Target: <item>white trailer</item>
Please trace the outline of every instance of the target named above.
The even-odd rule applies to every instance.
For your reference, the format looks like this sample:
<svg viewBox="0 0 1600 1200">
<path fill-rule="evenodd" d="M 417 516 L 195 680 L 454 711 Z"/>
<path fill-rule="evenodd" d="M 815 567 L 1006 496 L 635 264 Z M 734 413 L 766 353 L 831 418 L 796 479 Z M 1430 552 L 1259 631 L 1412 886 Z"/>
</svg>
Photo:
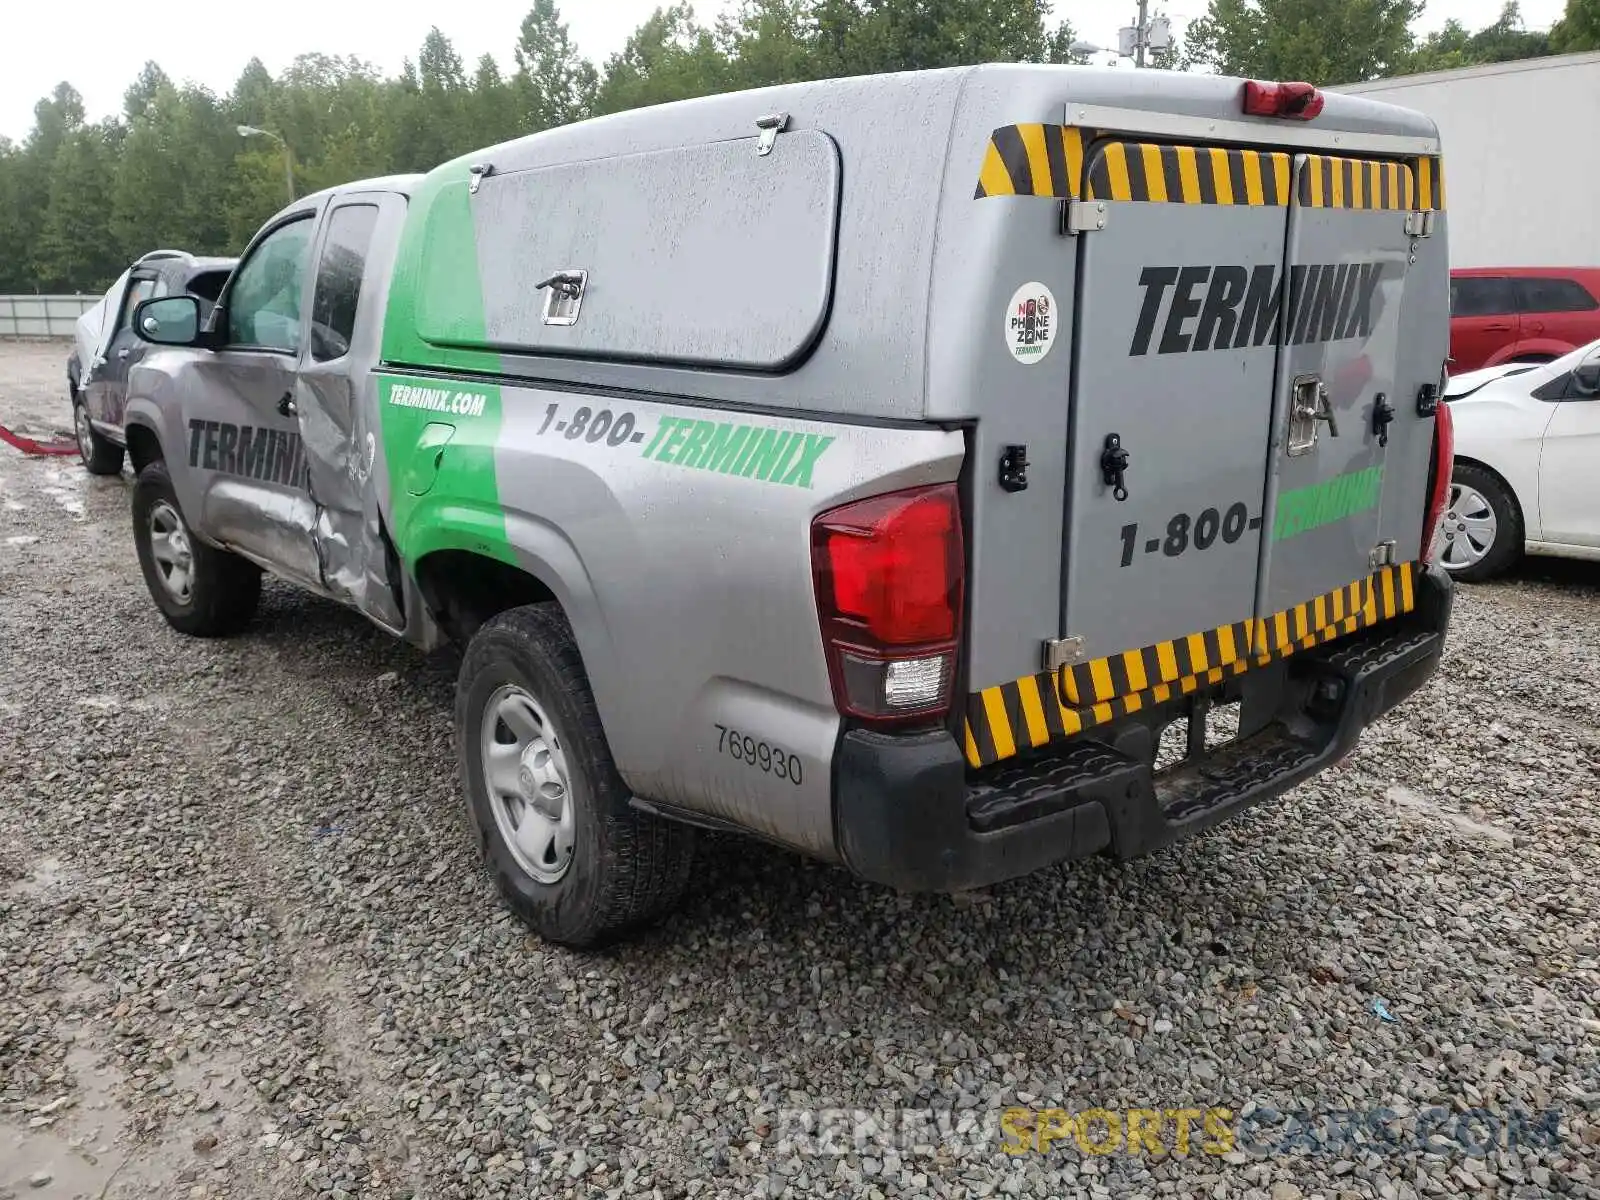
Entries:
<svg viewBox="0 0 1600 1200">
<path fill-rule="evenodd" d="M 1600 166 L 1591 152 L 1600 126 L 1600 52 L 1533 59 L 1342 86 L 1337 90 L 1415 109 L 1436 120 L 1442 140 L 1448 198 L 1450 253 L 1453 267 L 1600 266 Z"/>
</svg>

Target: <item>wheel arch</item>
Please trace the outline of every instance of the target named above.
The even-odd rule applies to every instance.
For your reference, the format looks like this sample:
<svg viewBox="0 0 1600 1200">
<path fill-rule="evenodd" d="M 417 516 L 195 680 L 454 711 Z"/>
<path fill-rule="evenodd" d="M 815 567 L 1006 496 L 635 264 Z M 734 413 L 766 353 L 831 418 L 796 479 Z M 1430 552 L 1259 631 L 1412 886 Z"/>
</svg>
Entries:
<svg viewBox="0 0 1600 1200">
<path fill-rule="evenodd" d="M 486 543 L 479 531 L 437 526 L 410 569 L 428 613 L 451 640 L 464 647 L 482 623 L 501 612 L 528 604 L 553 602 L 559 605 L 571 626 L 588 679 L 620 769 L 627 773 L 626 719 L 626 684 L 616 646 L 586 566 L 568 539 L 547 523 L 509 512 L 504 514 L 505 541 Z"/>
<path fill-rule="evenodd" d="M 1511 343 L 1498 350 L 1485 362 L 1484 366 L 1496 366 L 1515 361 L 1531 359 L 1553 360 L 1572 352 L 1577 347 L 1557 340 L 1546 338 L 1527 338 Z"/>
<path fill-rule="evenodd" d="M 1516 509 L 1518 518 L 1522 525 L 1525 539 L 1529 536 L 1528 507 L 1506 474 L 1488 462 L 1471 455 L 1456 455 L 1453 467 L 1472 466 L 1487 473 L 1501 485 Z"/>
<path fill-rule="evenodd" d="M 130 420 L 124 428 L 124 439 L 135 476 L 152 462 L 165 461 L 165 456 L 159 435 L 153 427 L 141 420 Z"/>
</svg>

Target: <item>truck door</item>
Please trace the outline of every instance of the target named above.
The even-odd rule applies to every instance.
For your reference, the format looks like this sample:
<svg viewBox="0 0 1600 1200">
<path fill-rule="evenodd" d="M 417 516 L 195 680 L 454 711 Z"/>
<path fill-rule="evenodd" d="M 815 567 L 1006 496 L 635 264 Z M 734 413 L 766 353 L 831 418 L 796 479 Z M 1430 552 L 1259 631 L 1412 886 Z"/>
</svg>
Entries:
<svg viewBox="0 0 1600 1200">
<path fill-rule="evenodd" d="M 382 304 L 394 244 L 405 216 L 405 203 L 399 195 L 374 193 L 339 198 L 323 222 L 317 251 L 308 340 L 296 387 L 296 416 L 305 453 L 307 482 L 316 513 L 312 533 L 325 590 L 393 627 L 403 621 L 387 582 L 387 561 L 375 514 L 367 512 L 378 431 L 367 408 L 360 403 L 381 334 Z"/>
<path fill-rule="evenodd" d="M 315 589 L 323 587 L 312 537 L 314 509 L 306 483 L 305 456 L 294 412 L 297 367 L 307 335 L 304 314 L 310 286 L 308 266 L 316 211 L 304 211 L 285 219 L 258 236 L 232 277 L 219 303 L 220 337 L 216 351 L 195 358 L 183 402 L 189 467 L 198 480 L 202 498 L 200 518 L 186 514 L 206 536 L 271 565 L 274 570 Z"/>
<path fill-rule="evenodd" d="M 134 334 L 131 323 L 133 311 L 142 301 L 167 295 L 166 283 L 153 268 L 133 272 L 124 294 L 114 329 L 104 348 L 105 356 L 93 365 L 84 379 L 86 404 L 91 420 L 100 427 L 115 429 L 120 437 L 127 397 L 127 387 L 130 368 L 143 357 L 148 345 Z"/>
<path fill-rule="evenodd" d="M 1416 558 L 1426 474 L 1425 446 L 1419 462 L 1415 399 L 1419 383 L 1438 379 L 1441 347 L 1403 327 L 1408 286 L 1423 273 L 1412 272 L 1413 239 L 1407 225 L 1417 189 L 1410 165 L 1304 154 L 1295 161 L 1296 184 L 1289 211 L 1287 268 L 1280 319 L 1282 344 L 1258 615 L 1267 625 L 1273 652 L 1286 639 L 1301 643 L 1313 629 L 1349 619 L 1346 607 L 1365 598 L 1336 593 L 1369 575 L 1381 561 L 1407 561 Z M 1379 547 L 1386 486 L 1406 493 L 1417 530 L 1407 525 L 1388 559 Z"/>
<path fill-rule="evenodd" d="M 1082 708 L 1246 660 L 1256 603 L 1277 357 L 1278 315 L 1292 167 L 1289 155 L 1249 150 L 1108 142 L 1091 151 L 1086 193 L 1106 207 L 1104 227 L 1080 238 L 1063 623 L 1065 640 L 1088 665 L 1061 675 L 1062 700 Z"/>
</svg>

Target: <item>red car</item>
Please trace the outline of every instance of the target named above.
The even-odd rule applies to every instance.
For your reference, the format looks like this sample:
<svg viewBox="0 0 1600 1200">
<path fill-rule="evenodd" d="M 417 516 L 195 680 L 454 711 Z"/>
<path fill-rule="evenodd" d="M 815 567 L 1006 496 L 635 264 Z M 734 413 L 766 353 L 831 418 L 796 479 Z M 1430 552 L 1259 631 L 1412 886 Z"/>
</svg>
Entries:
<svg viewBox="0 0 1600 1200">
<path fill-rule="evenodd" d="M 1450 373 L 1455 374 L 1512 361 L 1548 362 L 1600 337 L 1600 268 L 1476 268 L 1451 271 L 1451 304 Z"/>
</svg>

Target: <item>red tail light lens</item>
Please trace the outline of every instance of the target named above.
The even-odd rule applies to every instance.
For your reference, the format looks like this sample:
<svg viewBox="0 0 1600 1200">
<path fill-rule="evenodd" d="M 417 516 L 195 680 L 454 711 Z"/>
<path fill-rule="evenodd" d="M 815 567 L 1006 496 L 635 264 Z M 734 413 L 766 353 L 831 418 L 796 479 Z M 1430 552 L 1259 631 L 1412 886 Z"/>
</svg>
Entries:
<svg viewBox="0 0 1600 1200">
<path fill-rule="evenodd" d="M 1439 529 L 1447 508 L 1453 471 L 1454 453 L 1453 418 L 1449 405 L 1441 400 L 1436 407 L 1433 453 L 1430 466 L 1429 499 L 1422 535 L 1422 557 L 1424 562 L 1432 564 L 1437 558 Z"/>
<path fill-rule="evenodd" d="M 820 618 L 835 699 L 841 712 L 873 721 L 894 723 L 941 714 L 949 709 L 964 587 L 964 555 L 958 493 L 953 483 L 886 494 L 819 514 L 813 523 L 813 566 Z"/>
<path fill-rule="evenodd" d="M 1325 98 L 1318 88 L 1308 83 L 1298 82 L 1278 83 L 1251 81 L 1244 83 L 1243 110 L 1247 115 L 1309 121 L 1320 115 L 1325 105 Z"/>
</svg>

